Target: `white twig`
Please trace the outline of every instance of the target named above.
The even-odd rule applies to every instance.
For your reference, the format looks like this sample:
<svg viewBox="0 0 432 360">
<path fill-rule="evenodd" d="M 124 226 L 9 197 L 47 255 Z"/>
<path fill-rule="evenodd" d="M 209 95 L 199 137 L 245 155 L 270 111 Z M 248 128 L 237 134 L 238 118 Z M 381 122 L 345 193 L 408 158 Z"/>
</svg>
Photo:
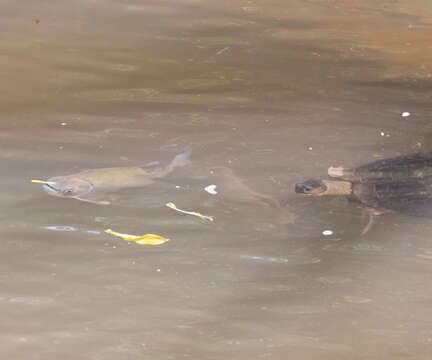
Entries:
<svg viewBox="0 0 432 360">
<path fill-rule="evenodd" d="M 197 212 L 188 211 L 177 208 L 175 204 L 171 202 L 169 202 L 165 205 L 168 207 L 174 210 L 184 214 L 189 215 L 196 216 L 204 220 L 213 221 L 214 221 L 213 216 L 209 216 L 203 215 Z"/>
</svg>

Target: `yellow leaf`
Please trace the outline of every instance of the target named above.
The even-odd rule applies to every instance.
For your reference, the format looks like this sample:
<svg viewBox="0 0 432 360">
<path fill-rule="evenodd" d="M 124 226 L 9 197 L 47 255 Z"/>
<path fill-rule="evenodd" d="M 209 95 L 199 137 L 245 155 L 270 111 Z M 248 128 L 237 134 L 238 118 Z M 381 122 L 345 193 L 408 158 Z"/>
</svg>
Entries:
<svg viewBox="0 0 432 360">
<path fill-rule="evenodd" d="M 114 236 L 119 237 L 126 241 L 133 241 L 141 245 L 160 245 L 168 241 L 170 240 L 168 239 L 158 235 L 152 234 L 147 234 L 139 236 L 127 234 L 116 232 L 110 229 L 106 229 L 105 232 Z"/>
<path fill-rule="evenodd" d="M 141 237 L 139 236 L 126 234 L 113 231 L 110 229 L 106 229 L 105 232 L 114 236 L 116 236 L 122 238 L 123 240 L 130 241 L 134 241 L 139 238 Z"/>
<path fill-rule="evenodd" d="M 136 243 L 142 245 L 160 245 L 170 240 L 154 234 L 146 234 L 141 237 L 135 240 Z"/>
</svg>

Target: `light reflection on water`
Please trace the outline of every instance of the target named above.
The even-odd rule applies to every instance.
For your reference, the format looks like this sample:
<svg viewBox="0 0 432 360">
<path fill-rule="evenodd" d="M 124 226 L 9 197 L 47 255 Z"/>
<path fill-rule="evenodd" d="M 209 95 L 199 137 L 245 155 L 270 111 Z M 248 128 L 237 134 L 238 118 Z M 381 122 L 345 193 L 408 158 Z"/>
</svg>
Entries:
<svg viewBox="0 0 432 360">
<path fill-rule="evenodd" d="M 42 228 L 53 231 L 76 231 L 77 229 L 73 227 L 69 226 L 46 226 Z"/>
<path fill-rule="evenodd" d="M 74 231 L 79 231 L 79 229 L 77 229 L 71 226 L 61 226 L 53 225 L 51 226 L 44 226 L 43 228 L 47 230 L 54 231 L 63 231 L 67 232 Z M 95 230 L 81 230 L 87 233 L 92 234 L 98 235 L 101 234 L 101 231 Z"/>
</svg>

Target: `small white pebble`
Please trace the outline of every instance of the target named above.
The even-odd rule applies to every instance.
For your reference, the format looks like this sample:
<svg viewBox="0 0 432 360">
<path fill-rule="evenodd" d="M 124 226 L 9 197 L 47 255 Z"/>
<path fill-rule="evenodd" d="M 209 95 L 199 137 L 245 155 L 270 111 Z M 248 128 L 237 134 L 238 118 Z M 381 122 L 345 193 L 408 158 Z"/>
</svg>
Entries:
<svg viewBox="0 0 432 360">
<path fill-rule="evenodd" d="M 331 230 L 325 230 L 321 233 L 325 236 L 329 236 L 333 234 L 333 231 Z"/>
<path fill-rule="evenodd" d="M 403 117 L 409 117 L 411 115 L 410 112 L 402 112 L 401 115 Z"/>
<path fill-rule="evenodd" d="M 381 136 L 385 136 L 385 134 L 382 130 L 380 133 Z"/>
<path fill-rule="evenodd" d="M 161 272 L 161 269 L 159 268 L 155 270 L 158 272 Z"/>
<path fill-rule="evenodd" d="M 313 150 L 312 146 L 308 146 L 307 150 L 312 151 Z"/>
<path fill-rule="evenodd" d="M 176 189 L 180 189 L 180 186 L 178 185 L 175 186 Z"/>
<path fill-rule="evenodd" d="M 65 122 L 63 122 L 59 125 L 66 126 L 68 124 Z"/>
<path fill-rule="evenodd" d="M 208 193 L 214 195 L 218 194 L 217 193 L 216 188 L 217 186 L 213 184 L 207 186 L 203 189 Z"/>
</svg>

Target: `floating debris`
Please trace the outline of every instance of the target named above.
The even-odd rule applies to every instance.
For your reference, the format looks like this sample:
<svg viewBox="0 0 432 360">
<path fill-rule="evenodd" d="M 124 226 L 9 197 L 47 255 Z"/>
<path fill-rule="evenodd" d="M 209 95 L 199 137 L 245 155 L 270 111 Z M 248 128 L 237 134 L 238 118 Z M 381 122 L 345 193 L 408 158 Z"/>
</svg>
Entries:
<svg viewBox="0 0 432 360">
<path fill-rule="evenodd" d="M 132 241 L 138 244 L 143 245 L 159 245 L 163 244 L 168 241 L 170 240 L 168 239 L 158 235 L 152 234 L 147 234 L 139 236 L 127 234 L 116 232 L 110 229 L 108 229 L 104 231 L 109 234 L 120 238 L 126 241 Z"/>
<path fill-rule="evenodd" d="M 402 112 L 401 115 L 403 117 L 409 117 L 411 115 L 410 112 Z"/>
<path fill-rule="evenodd" d="M 214 220 L 213 216 L 208 216 L 201 214 L 197 212 L 182 210 L 178 208 L 177 208 L 175 204 L 171 202 L 170 202 L 166 204 L 166 206 L 174 210 L 184 214 L 189 215 L 196 216 L 204 220 L 213 221 L 215 221 Z"/>
<path fill-rule="evenodd" d="M 325 236 L 328 236 L 333 235 L 333 231 L 331 230 L 325 230 L 321 233 Z"/>
<path fill-rule="evenodd" d="M 214 195 L 218 194 L 217 193 L 216 188 L 217 186 L 214 184 L 212 184 L 207 186 L 203 189 L 208 193 Z"/>
</svg>

